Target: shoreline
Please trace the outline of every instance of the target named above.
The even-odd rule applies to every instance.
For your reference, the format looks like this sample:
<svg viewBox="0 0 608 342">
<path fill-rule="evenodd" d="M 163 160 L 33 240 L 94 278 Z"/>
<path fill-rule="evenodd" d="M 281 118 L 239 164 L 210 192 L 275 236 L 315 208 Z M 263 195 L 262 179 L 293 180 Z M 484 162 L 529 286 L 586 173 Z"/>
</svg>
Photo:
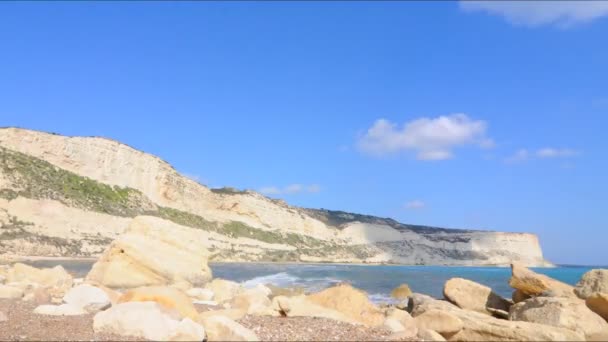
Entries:
<svg viewBox="0 0 608 342">
<path fill-rule="evenodd" d="M 446 267 L 487 268 L 509 268 L 511 264 L 465 265 L 428 264 L 408 264 L 386 263 L 355 263 L 333 262 L 311 262 L 289 261 L 274 262 L 270 261 L 207 261 L 211 264 L 263 264 L 286 265 L 309 265 L 328 266 L 332 265 L 339 266 L 394 266 L 417 267 Z M 66 262 L 77 261 L 81 262 L 90 261 L 96 261 L 99 257 L 66 257 L 62 256 L 58 257 L 48 256 L 10 256 L 5 259 L 0 256 L 0 264 L 9 264 L 18 262 L 53 261 L 68 261 Z M 532 268 L 545 268 L 568 267 L 595 267 L 595 265 L 561 265 L 549 263 L 549 265 L 537 266 L 539 265 L 526 266 Z"/>
</svg>

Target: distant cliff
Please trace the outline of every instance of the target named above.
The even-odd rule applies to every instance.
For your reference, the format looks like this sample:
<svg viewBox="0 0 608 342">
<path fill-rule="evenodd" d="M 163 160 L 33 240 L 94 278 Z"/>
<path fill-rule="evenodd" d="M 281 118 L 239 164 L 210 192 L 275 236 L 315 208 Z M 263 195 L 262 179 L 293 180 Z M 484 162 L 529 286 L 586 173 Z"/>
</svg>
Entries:
<svg viewBox="0 0 608 342">
<path fill-rule="evenodd" d="M 207 235 L 206 246 L 217 261 L 281 261 L 426 264 L 449 265 L 504 265 L 516 260 L 535 266 L 546 265 L 537 237 L 533 234 L 459 230 L 402 224 L 394 220 L 337 211 L 297 208 L 278 200 L 273 200 L 252 191 L 240 191 L 230 188 L 210 189 L 182 175 L 161 159 L 112 140 L 96 137 L 71 137 L 15 128 L 0 129 L 0 255 L 71 256 L 96 256 L 139 215 L 155 216 L 177 226 L 199 229 Z"/>
</svg>

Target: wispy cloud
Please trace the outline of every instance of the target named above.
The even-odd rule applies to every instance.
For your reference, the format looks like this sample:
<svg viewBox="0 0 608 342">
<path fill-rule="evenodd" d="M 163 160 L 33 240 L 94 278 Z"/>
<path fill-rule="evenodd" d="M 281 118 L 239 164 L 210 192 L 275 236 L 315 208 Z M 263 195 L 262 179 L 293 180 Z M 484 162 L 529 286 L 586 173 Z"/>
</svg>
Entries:
<svg viewBox="0 0 608 342">
<path fill-rule="evenodd" d="M 530 152 L 526 149 L 521 149 L 517 151 L 512 155 L 506 158 L 505 157 L 505 162 L 510 164 L 515 163 L 522 162 L 528 160 L 530 157 Z"/>
<path fill-rule="evenodd" d="M 521 149 L 517 151 L 512 155 L 504 159 L 506 163 L 514 163 L 523 162 L 535 158 L 540 159 L 563 158 L 569 158 L 578 156 L 580 152 L 576 150 L 568 148 L 552 148 L 548 147 L 546 148 L 542 148 L 532 152 L 527 149 Z"/>
<path fill-rule="evenodd" d="M 360 151 L 373 156 L 380 156 L 397 153 L 404 151 L 414 151 L 418 160 L 445 160 L 453 157 L 453 149 L 460 146 L 469 145 L 476 145 L 483 148 L 491 148 L 495 143 L 486 136 L 487 125 L 484 121 L 471 119 L 466 114 L 453 114 L 434 118 L 420 118 L 403 124 L 402 127 L 385 119 L 379 119 L 358 139 L 357 146 Z"/>
<path fill-rule="evenodd" d="M 291 184 L 284 187 L 270 186 L 260 188 L 257 192 L 268 195 L 295 194 L 302 193 L 317 193 L 321 191 L 321 187 L 316 184 L 304 185 L 295 183 L 297 184 Z"/>
<path fill-rule="evenodd" d="M 413 200 L 404 204 L 404 208 L 408 210 L 418 210 L 423 209 L 426 207 L 426 203 L 424 201 L 418 200 Z"/>
<path fill-rule="evenodd" d="M 589 22 L 608 15 L 608 2 L 604 1 L 586 1 L 582 0 L 568 1 L 486 1 L 467 1 L 459 1 L 461 9 L 465 11 L 480 11 L 503 16 L 506 20 L 515 25 L 533 27 L 544 25 L 556 25 L 562 27 L 569 27 L 581 23 Z"/>
<path fill-rule="evenodd" d="M 540 158 L 564 158 L 577 156 L 580 153 L 577 151 L 572 149 L 564 148 L 559 149 L 559 148 L 545 148 L 538 150 L 536 154 Z"/>
</svg>

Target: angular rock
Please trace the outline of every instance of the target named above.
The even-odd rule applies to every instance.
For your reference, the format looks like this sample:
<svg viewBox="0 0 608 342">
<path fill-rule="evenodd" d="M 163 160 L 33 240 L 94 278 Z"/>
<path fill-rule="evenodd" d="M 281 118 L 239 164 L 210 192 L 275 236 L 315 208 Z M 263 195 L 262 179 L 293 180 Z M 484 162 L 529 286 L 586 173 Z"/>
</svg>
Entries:
<svg viewBox="0 0 608 342">
<path fill-rule="evenodd" d="M 604 320 L 608 321 L 608 294 L 604 293 L 596 293 L 586 298 L 586 304 L 588 308 L 600 316 L 604 318 Z"/>
<path fill-rule="evenodd" d="M 244 310 L 247 314 L 254 315 L 272 315 L 276 313 L 272 308 L 272 304 L 267 295 L 268 292 L 260 288 L 254 288 L 245 290 L 232 299 L 230 303 L 231 307 L 232 308 Z"/>
<path fill-rule="evenodd" d="M 204 337 L 204 330 L 192 325 L 193 322 L 187 318 L 180 321 L 178 316 L 173 312 L 165 310 L 158 303 L 152 302 L 130 302 L 114 305 L 109 309 L 98 313 L 94 316 L 93 323 L 93 328 L 95 333 L 99 333 L 112 334 L 122 336 L 128 336 L 137 338 L 158 341 L 162 341 L 174 339 L 190 338 L 202 341 Z"/>
<path fill-rule="evenodd" d="M 536 297 L 514 305 L 512 307 L 508 318 L 514 321 L 523 321 L 542 324 L 569 329 L 584 334 L 587 339 L 604 331 L 608 331 L 608 323 L 598 315 L 590 310 L 583 301 L 577 298 L 551 297 Z"/>
<path fill-rule="evenodd" d="M 198 288 L 192 288 L 185 291 L 188 296 L 197 300 L 208 301 L 210 301 L 214 299 L 214 293 L 210 289 Z"/>
<path fill-rule="evenodd" d="M 198 319 L 198 313 L 191 300 L 186 294 L 176 288 L 157 286 L 149 286 L 132 289 L 126 292 L 119 298 L 118 303 L 135 302 L 155 302 L 169 310 L 175 310 L 182 317 L 187 317 L 194 320 Z"/>
<path fill-rule="evenodd" d="M 414 306 L 412 314 L 415 318 L 425 312 L 433 309 L 447 312 L 459 318 L 463 323 L 463 329 L 449 338 L 450 341 L 584 341 L 583 335 L 568 329 L 527 322 L 502 320 L 480 313 L 473 311 L 461 309 L 447 301 L 433 300 L 427 299 Z"/>
<path fill-rule="evenodd" d="M 209 342 L 218 341 L 259 341 L 259 340 L 255 333 L 251 330 L 246 328 L 240 324 L 229 318 L 224 316 L 212 316 L 202 319 L 203 326 L 205 327 L 207 334 L 207 338 Z"/>
<path fill-rule="evenodd" d="M 401 300 L 406 299 L 412 295 L 412 291 L 411 290 L 407 284 L 403 284 L 392 290 L 391 295 L 394 298 L 399 299 Z"/>
<path fill-rule="evenodd" d="M 463 278 L 452 278 L 445 283 L 444 290 L 444 295 L 446 299 L 463 309 L 475 311 L 490 315 L 493 314 L 486 309 L 489 308 L 508 311 L 511 304 L 510 302 L 493 292 L 491 288 Z"/>
<path fill-rule="evenodd" d="M 608 293 L 608 269 L 594 269 L 587 272 L 583 275 L 581 279 L 576 286 L 574 290 L 576 294 L 579 298 L 586 299 L 592 295 L 596 293 Z"/>
<path fill-rule="evenodd" d="M 428 329 L 419 329 L 418 332 L 418 338 L 423 341 L 443 342 L 447 340 L 442 336 L 442 335 L 435 331 Z"/>
<path fill-rule="evenodd" d="M 201 238 L 196 230 L 188 229 L 180 229 L 169 222 L 155 217 L 140 216 L 133 219 L 126 232 L 113 242 L 109 246 L 92 268 L 86 278 L 86 282 L 96 282 L 111 288 L 129 288 L 154 285 L 167 285 L 179 283 L 187 283 L 190 287 L 204 285 L 211 277 L 211 271 L 207 264 L 208 253 L 201 243 Z"/>
<path fill-rule="evenodd" d="M 35 308 L 34 311 L 35 314 L 45 315 L 60 316 L 68 316 L 83 315 L 88 313 L 84 309 L 68 304 L 64 304 L 60 305 L 41 305 Z"/>
<path fill-rule="evenodd" d="M 575 296 L 573 287 L 569 285 L 541 274 L 535 273 L 519 263 L 514 263 L 511 265 L 512 271 L 512 275 L 508 284 L 513 288 L 519 290 L 523 293 L 530 296 L 536 296 L 545 294 L 550 291 L 553 297 L 571 297 Z"/>
<path fill-rule="evenodd" d="M 63 298 L 63 302 L 82 309 L 88 312 L 94 312 L 105 309 L 111 305 L 111 301 L 108 295 L 101 289 L 87 284 L 83 284 L 70 289 Z"/>
<path fill-rule="evenodd" d="M 456 316 L 448 312 L 437 310 L 428 310 L 414 318 L 414 324 L 420 329 L 429 329 L 435 331 L 445 337 L 448 338 L 463 329 L 463 322 Z"/>
<path fill-rule="evenodd" d="M 40 269 L 20 263 L 16 263 L 7 271 L 7 283 L 35 284 L 47 288 L 47 290 L 52 297 L 57 297 L 61 298 L 72 286 L 73 280 L 72 276 L 60 265 L 52 268 L 46 268 Z"/>
<path fill-rule="evenodd" d="M 24 293 L 22 289 L 16 287 L 4 285 L 0 285 L 0 299 L 18 299 L 23 297 Z"/>
<path fill-rule="evenodd" d="M 358 322 L 368 326 L 377 326 L 383 324 L 384 320 L 384 315 L 369 299 L 366 293 L 347 284 L 341 284 L 307 296 L 308 300 L 317 305 L 333 310 L 337 311 Z"/>
<path fill-rule="evenodd" d="M 233 298 L 238 294 L 244 290 L 241 285 L 235 282 L 217 278 L 206 284 L 205 288 L 211 290 L 214 294 L 214 300 L 220 303 L 231 300 Z"/>
</svg>

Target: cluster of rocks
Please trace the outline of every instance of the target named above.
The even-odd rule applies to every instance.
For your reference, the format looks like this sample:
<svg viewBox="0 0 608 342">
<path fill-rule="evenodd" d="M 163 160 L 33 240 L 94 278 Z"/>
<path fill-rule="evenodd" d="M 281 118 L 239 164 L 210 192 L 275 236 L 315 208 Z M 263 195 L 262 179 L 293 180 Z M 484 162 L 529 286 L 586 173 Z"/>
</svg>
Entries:
<svg viewBox="0 0 608 342">
<path fill-rule="evenodd" d="M 410 329 L 418 330 L 418 338 L 439 341 L 475 341 L 482 340 L 505 341 L 608 341 L 608 327 L 606 311 L 608 303 L 605 299 L 608 288 L 608 270 L 592 270 L 585 274 L 576 287 L 571 286 L 541 274 L 536 273 L 519 264 L 513 264 L 510 286 L 514 288 L 512 299 L 502 298 L 488 287 L 463 278 L 454 278 L 447 281 L 444 287 L 444 301 L 419 294 L 412 294 L 408 308 Z"/>
<path fill-rule="evenodd" d="M 502 298 L 486 286 L 461 278 L 450 279 L 444 286 L 444 301 L 412 292 L 405 284 L 393 290 L 393 296 L 404 301 L 400 305 L 380 307 L 371 302 L 366 293 L 347 284 L 339 284 L 316 293 L 306 294 L 299 289 L 282 289 L 261 285 L 249 289 L 229 280 L 213 279 L 207 263 L 207 252 L 182 236 L 136 221 L 125 234 L 111 244 L 84 279 L 74 279 L 60 266 L 40 270 L 20 263 L 0 268 L 0 297 L 37 303 L 33 313 L 41 315 L 78 315 L 93 314 L 93 330 L 97 333 L 151 340 L 184 341 L 258 341 L 258 335 L 238 322 L 245 317 L 266 316 L 277 317 L 317 317 L 370 328 L 381 328 L 391 331 L 391 340 L 459 341 L 494 340 L 499 341 L 540 340 L 579 341 L 608 339 L 608 270 L 594 270 L 585 274 L 577 286 L 573 287 L 532 271 L 518 264 L 513 264 L 510 284 L 515 290 L 511 299 Z"/>
</svg>

